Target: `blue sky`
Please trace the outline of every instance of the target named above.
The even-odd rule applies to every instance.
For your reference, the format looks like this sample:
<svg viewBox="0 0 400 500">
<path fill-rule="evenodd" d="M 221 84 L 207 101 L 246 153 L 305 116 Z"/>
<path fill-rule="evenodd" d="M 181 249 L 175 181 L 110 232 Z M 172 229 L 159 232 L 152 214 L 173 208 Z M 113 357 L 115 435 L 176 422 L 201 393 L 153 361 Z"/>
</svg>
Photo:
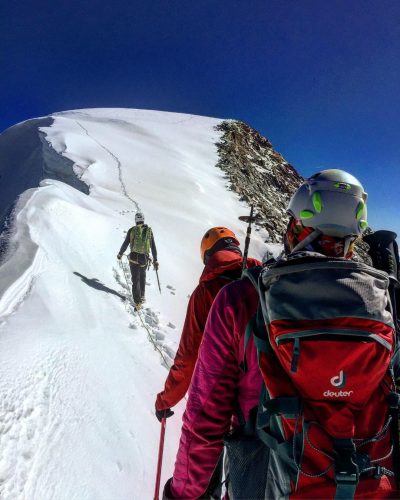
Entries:
<svg viewBox="0 0 400 500">
<path fill-rule="evenodd" d="M 275 147 L 302 175 L 307 176 L 322 168 L 341 168 L 349 170 L 361 180 L 370 196 L 369 221 L 373 228 L 390 228 L 400 233 L 398 187 L 400 183 L 400 0 L 390 0 L 115 0 L 108 2 L 75 0 L 51 2 L 40 0 L 21 2 L 1 2 L 0 7 L 0 131 L 25 119 L 65 110 L 86 107 L 127 107 L 165 110 L 244 120 L 269 138 Z"/>
</svg>

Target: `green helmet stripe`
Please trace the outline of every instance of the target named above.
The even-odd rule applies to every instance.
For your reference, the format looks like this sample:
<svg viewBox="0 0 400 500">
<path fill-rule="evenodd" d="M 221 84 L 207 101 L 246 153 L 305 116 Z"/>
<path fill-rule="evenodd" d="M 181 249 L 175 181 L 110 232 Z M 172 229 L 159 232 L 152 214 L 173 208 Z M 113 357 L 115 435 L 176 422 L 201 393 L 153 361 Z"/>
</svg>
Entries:
<svg viewBox="0 0 400 500">
<path fill-rule="evenodd" d="M 312 211 L 308 210 L 302 210 L 300 213 L 301 220 L 302 219 L 309 219 L 313 217 L 314 217 L 314 213 Z"/>
<path fill-rule="evenodd" d="M 341 189 L 347 190 L 351 190 L 351 188 L 352 188 L 350 184 L 343 182 L 337 182 L 334 184 L 336 188 Z"/>
<path fill-rule="evenodd" d="M 318 214 L 319 213 L 321 212 L 323 207 L 322 203 L 321 196 L 320 192 L 316 191 L 317 192 L 314 192 L 312 197 L 313 205 Z"/>
<path fill-rule="evenodd" d="M 364 201 L 361 200 L 358 205 L 356 211 L 356 217 L 358 221 L 362 216 L 364 211 L 365 205 Z"/>
</svg>

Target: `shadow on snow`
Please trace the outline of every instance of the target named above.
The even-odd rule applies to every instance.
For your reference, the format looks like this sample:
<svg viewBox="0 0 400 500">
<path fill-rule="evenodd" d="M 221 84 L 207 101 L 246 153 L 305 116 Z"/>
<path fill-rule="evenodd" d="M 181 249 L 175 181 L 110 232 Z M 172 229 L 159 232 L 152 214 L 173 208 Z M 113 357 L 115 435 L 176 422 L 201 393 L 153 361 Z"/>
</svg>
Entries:
<svg viewBox="0 0 400 500">
<path fill-rule="evenodd" d="M 103 284 L 96 278 L 94 278 L 90 279 L 81 274 L 77 272 L 73 272 L 76 276 L 80 277 L 83 282 L 87 285 L 97 290 L 98 290 L 114 295 L 118 297 L 123 301 L 127 300 L 125 296 L 122 295 L 116 291 L 108 287 Z"/>
</svg>

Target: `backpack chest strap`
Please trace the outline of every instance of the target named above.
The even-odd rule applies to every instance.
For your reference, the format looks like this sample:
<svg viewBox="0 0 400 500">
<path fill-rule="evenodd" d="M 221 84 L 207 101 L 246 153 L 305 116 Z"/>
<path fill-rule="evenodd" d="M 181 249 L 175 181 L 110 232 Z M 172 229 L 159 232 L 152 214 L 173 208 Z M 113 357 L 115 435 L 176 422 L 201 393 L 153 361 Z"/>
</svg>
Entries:
<svg viewBox="0 0 400 500">
<path fill-rule="evenodd" d="M 356 462 L 356 448 L 352 439 L 337 439 L 335 442 L 335 459 L 334 464 L 336 489 L 335 500 L 345 500 L 354 498 L 354 497 L 359 480 L 360 472 L 358 464 Z"/>
</svg>

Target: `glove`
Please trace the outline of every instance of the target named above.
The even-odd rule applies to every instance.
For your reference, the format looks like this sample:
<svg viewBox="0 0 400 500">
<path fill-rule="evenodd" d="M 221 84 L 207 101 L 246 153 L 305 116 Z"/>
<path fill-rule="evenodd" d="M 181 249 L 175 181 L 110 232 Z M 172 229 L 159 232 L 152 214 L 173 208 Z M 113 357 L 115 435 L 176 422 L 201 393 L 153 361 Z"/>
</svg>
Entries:
<svg viewBox="0 0 400 500">
<path fill-rule="evenodd" d="M 168 409 L 160 410 L 156 410 L 155 414 L 160 423 L 161 422 L 163 418 L 168 418 L 175 414 L 174 413 L 169 407 Z"/>
<path fill-rule="evenodd" d="M 169 478 L 164 487 L 163 493 L 162 500 L 173 500 L 174 496 L 173 498 L 170 488 L 170 487 L 172 480 L 172 478 Z"/>
<path fill-rule="evenodd" d="M 155 270 L 158 270 L 159 266 L 159 265 L 158 261 L 154 261 L 153 264 Z"/>
<path fill-rule="evenodd" d="M 117 257 L 118 260 L 121 260 L 122 256 L 121 254 L 118 254 Z"/>
</svg>

